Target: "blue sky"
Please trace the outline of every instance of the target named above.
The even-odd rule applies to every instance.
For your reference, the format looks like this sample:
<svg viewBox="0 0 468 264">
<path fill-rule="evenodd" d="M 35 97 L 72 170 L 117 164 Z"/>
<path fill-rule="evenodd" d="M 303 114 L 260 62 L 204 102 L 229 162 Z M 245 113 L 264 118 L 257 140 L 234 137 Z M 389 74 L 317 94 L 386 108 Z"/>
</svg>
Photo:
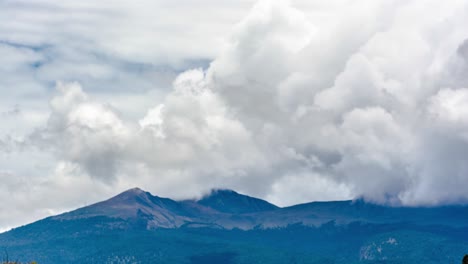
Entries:
<svg viewBox="0 0 468 264">
<path fill-rule="evenodd" d="M 9 202 L 1 205 L 0 230 L 15 226 L 101 200 L 123 190 L 137 186 L 158 195 L 179 198 L 199 197 L 213 188 L 230 188 L 284 205 L 316 200 L 350 199 L 360 197 L 379 203 L 417 205 L 464 203 L 468 197 L 464 187 L 468 184 L 468 81 L 466 74 L 468 67 L 468 3 L 464 1 L 356 1 L 346 0 L 320 1 L 252 1 L 188 1 L 60 1 L 50 0 L 28 1 L 0 0 L 0 127 L 0 199 Z"/>
</svg>

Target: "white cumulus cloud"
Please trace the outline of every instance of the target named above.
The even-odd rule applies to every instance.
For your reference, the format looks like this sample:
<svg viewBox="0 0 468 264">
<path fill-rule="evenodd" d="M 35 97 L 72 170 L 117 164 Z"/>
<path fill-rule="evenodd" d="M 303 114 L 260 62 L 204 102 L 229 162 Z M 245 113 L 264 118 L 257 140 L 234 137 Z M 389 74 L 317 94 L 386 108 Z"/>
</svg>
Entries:
<svg viewBox="0 0 468 264">
<path fill-rule="evenodd" d="M 468 80 L 466 76 L 468 56 L 468 4 L 462 0 L 456 0 L 449 3 L 433 0 L 423 1 L 285 1 L 261 0 L 221 40 L 219 34 L 227 27 L 209 29 L 210 22 L 186 27 L 168 15 L 159 21 L 144 20 L 154 15 L 150 9 L 134 6 L 121 21 L 114 21 L 113 12 L 129 6 L 120 1 L 108 12 L 93 5 L 52 4 L 60 10 L 91 9 L 93 13 L 85 21 L 96 21 L 99 34 L 77 20 L 67 20 L 66 31 L 45 29 L 51 18 L 32 16 L 33 21 L 42 21 L 41 26 L 24 29 L 37 33 L 46 32 L 50 39 L 22 31 L 7 41 L 24 41 L 37 48 L 0 43 L 0 53 L 10 55 L 6 57 L 12 68 L 0 66 L 0 72 L 20 72 L 28 77 L 11 76 L 2 82 L 15 83 L 15 78 L 21 79 L 21 97 L 28 93 L 45 95 L 39 87 L 53 79 L 65 80 L 57 84 L 50 101 L 48 118 L 35 118 L 35 132 L 29 136 L 14 138 L 24 148 L 33 145 L 51 157 L 48 170 L 53 172 L 43 181 L 58 183 L 38 185 L 37 195 L 52 208 L 64 208 L 40 194 L 59 187 L 67 190 L 75 185 L 107 195 L 112 190 L 138 186 L 163 196 L 186 198 L 200 195 L 215 187 L 231 188 L 285 205 L 313 200 L 330 200 L 362 197 L 373 202 L 410 205 L 431 205 L 467 202 L 468 195 L 464 188 L 468 183 Z M 211 64 L 178 73 L 175 69 L 166 75 L 150 66 L 154 61 L 162 61 L 176 68 L 182 64 L 190 66 L 185 59 L 212 59 Z M 161 77 L 166 88 L 158 92 L 157 100 L 147 96 L 152 83 Z M 174 8 L 173 4 L 158 1 L 147 5 L 155 6 L 157 15 Z M 0 176 L 12 186 L 18 186 L 17 179 L 11 180 L 11 169 Z M 20 155 L 1 139 L 0 149 L 7 145 L 11 153 L 4 156 Z M 180 11 L 183 15 L 197 6 L 188 3 Z M 77 40 L 76 46 L 57 49 L 70 40 Z M 107 19 L 116 23 L 107 31 L 102 31 Z M 44 53 L 42 44 L 52 44 L 52 51 Z M 221 22 L 223 12 L 209 18 Z M 219 11 L 236 4 L 230 2 L 225 6 L 218 6 Z M 108 91 L 127 91 L 119 96 Z M 84 49 L 82 53 L 72 52 L 77 47 Z M 80 83 L 71 82 L 75 73 Z M 0 26 L 0 38 L 7 33 Z M 35 82 L 34 75 L 39 75 L 40 85 Z M 94 47 L 100 55 L 91 55 Z M 126 31 L 130 37 L 121 39 Z"/>
</svg>

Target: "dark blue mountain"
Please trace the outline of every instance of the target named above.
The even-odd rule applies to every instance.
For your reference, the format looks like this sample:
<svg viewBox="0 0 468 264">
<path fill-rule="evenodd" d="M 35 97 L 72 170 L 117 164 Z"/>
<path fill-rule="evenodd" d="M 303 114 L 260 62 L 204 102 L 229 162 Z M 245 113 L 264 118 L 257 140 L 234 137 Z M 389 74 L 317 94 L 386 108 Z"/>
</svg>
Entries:
<svg viewBox="0 0 468 264">
<path fill-rule="evenodd" d="M 41 263 L 247 263 L 459 263 L 462 256 L 468 252 L 468 206 L 416 207 L 391 207 L 368 203 L 362 200 L 329 202 L 314 202 L 281 208 L 260 199 L 244 195 L 228 190 L 216 190 L 199 200 L 176 201 L 156 196 L 135 187 L 108 200 L 20 227 L 0 235 L 0 247 L 16 259 L 27 261 L 35 260 Z"/>
</svg>

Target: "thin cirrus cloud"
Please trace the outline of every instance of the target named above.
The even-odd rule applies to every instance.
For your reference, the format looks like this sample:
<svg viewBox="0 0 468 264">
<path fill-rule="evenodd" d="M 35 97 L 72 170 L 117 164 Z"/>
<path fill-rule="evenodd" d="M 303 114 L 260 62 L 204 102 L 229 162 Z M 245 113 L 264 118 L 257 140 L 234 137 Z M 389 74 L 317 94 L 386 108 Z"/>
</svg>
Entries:
<svg viewBox="0 0 468 264">
<path fill-rule="evenodd" d="M 217 32 L 227 32 L 227 26 L 201 22 L 187 34 L 185 24 L 167 15 L 151 22 L 152 11 L 118 2 L 110 8 L 92 5 L 73 5 L 41 1 L 43 11 L 48 12 L 51 5 L 58 9 L 92 10 L 85 20 L 92 21 L 101 16 L 94 29 L 82 24 L 83 17 L 77 15 L 69 25 L 48 30 L 39 26 L 28 31 L 44 31 L 50 37 L 33 39 L 28 32 L 14 36 L 0 31 L 1 37 L 10 36 L 9 41 L 25 42 L 38 48 L 16 47 L 25 53 L 10 59 L 18 72 L 35 72 L 40 78 L 24 77 L 30 88 L 37 82 L 63 80 L 44 96 L 50 98 L 46 115 L 19 140 L 23 150 L 4 155 L 34 155 L 47 153 L 43 160 L 48 165 L 35 174 L 49 172 L 47 176 L 36 175 L 34 180 L 20 188 L 32 192 L 40 203 L 35 204 L 39 215 L 44 215 L 45 206 L 54 212 L 75 206 L 81 190 L 92 190 L 96 199 L 111 194 L 114 189 L 140 186 L 159 195 L 180 198 L 199 196 L 215 187 L 231 188 L 285 205 L 314 200 L 330 200 L 363 197 L 369 201 L 399 205 L 434 205 L 466 202 L 468 131 L 467 119 L 468 87 L 466 77 L 468 54 L 466 21 L 468 6 L 463 0 L 444 3 L 437 1 L 332 1 L 328 3 L 275 1 L 258 2 L 223 38 L 212 37 Z M 167 77 L 164 88 L 152 89 L 150 83 L 161 76 L 149 74 L 154 68 L 136 71 L 127 65 L 130 61 L 139 65 L 160 62 L 180 70 Z M 125 113 L 132 105 L 114 98 L 119 94 L 145 95 L 155 89 L 159 91 L 156 101 L 147 100 L 130 116 Z M 244 8 L 227 1 L 210 7 L 219 11 L 210 18 L 232 25 L 232 21 L 222 20 L 222 14 L 240 18 Z M 9 187 L 20 186 L 17 180 L 29 181 L 27 176 L 13 176 L 16 171 L 0 174 Z M 206 12 L 188 3 L 178 11 L 197 20 L 194 9 Z M 53 40 L 60 56 L 47 58 L 47 39 Z M 129 76 L 113 90 L 111 81 L 116 72 Z M 158 0 L 155 13 L 179 7 Z M 146 88 L 139 90 L 132 86 L 132 80 L 142 77 Z M 70 47 L 85 50 L 84 55 L 65 55 Z M 82 68 L 64 67 L 79 61 L 86 61 Z M 95 50 L 106 56 L 94 58 L 88 50 Z M 186 62 L 209 59 L 212 63 L 192 64 Z M 168 40 L 158 44 L 158 38 L 167 33 Z M 63 204 L 50 199 L 64 195 Z M 115 17 L 129 7 L 126 13 L 116 22 Z M 49 19 L 39 15 L 31 18 L 42 21 Z M 0 219 L 5 226 L 11 225 L 8 219 Z M 17 204 L 28 199 L 16 196 Z M 186 43 L 182 38 L 194 39 L 193 43 Z M 68 47 L 60 47 L 73 40 L 77 40 Z M 30 7 L 23 3 L 25 15 Z M 73 82 L 73 73 L 77 73 L 77 82 Z M 49 68 L 38 65 L 50 62 Z M 17 8 L 19 1 L 9 7 Z"/>
</svg>

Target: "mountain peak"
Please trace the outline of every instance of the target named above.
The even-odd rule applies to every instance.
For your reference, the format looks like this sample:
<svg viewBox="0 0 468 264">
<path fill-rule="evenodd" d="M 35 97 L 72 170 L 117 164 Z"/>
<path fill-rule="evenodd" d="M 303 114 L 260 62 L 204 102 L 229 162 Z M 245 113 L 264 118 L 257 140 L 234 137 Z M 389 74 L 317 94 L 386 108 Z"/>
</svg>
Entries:
<svg viewBox="0 0 468 264">
<path fill-rule="evenodd" d="M 98 217 L 105 217 L 108 219 L 117 219 L 123 220 L 123 224 L 135 224 L 140 227 L 147 228 L 154 228 L 158 227 L 167 228 L 174 228 L 180 226 L 186 222 L 188 213 L 180 203 L 170 199 L 156 196 L 139 188 L 132 188 L 121 193 L 107 200 L 54 217 L 56 219 L 80 219 Z"/>
<path fill-rule="evenodd" d="M 252 213 L 273 210 L 278 208 L 278 207 L 266 201 L 256 198 L 241 194 L 229 189 L 213 189 L 210 193 L 198 201 L 199 204 L 209 207 L 221 212 L 228 213 Z"/>
<path fill-rule="evenodd" d="M 107 202 L 111 202 L 132 201 L 136 199 L 142 199 L 146 200 L 149 196 L 153 196 L 150 193 L 143 190 L 139 188 L 135 187 L 127 190 L 107 200 Z"/>
<path fill-rule="evenodd" d="M 137 187 L 135 187 L 130 189 L 129 189 L 125 191 L 118 195 L 117 196 L 124 194 L 129 195 L 139 196 L 142 195 L 147 194 L 149 193 Z"/>
<path fill-rule="evenodd" d="M 145 193 L 145 191 L 137 187 L 133 187 L 135 188 L 128 189 L 127 191 L 124 191 L 130 193 L 135 193 L 139 194 L 141 193 Z"/>
</svg>

